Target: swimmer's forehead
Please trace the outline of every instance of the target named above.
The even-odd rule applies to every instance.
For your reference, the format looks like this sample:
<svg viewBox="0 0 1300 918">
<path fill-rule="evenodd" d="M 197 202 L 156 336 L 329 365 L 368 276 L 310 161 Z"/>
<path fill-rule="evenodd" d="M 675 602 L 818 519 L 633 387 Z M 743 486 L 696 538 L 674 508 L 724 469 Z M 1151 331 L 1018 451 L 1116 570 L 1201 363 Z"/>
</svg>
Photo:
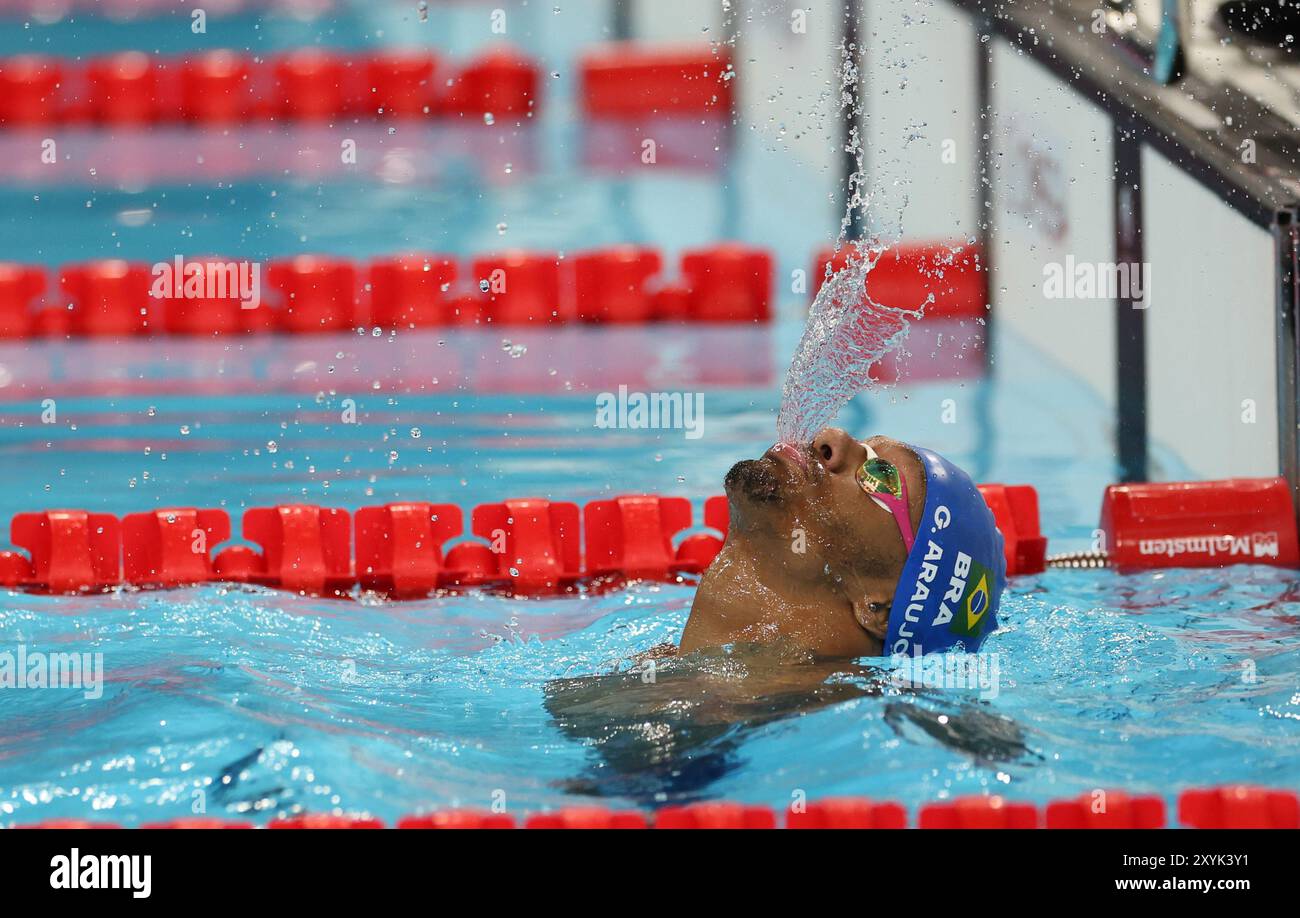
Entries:
<svg viewBox="0 0 1300 918">
<path fill-rule="evenodd" d="M 860 441 L 869 446 L 877 453 L 886 459 L 900 465 L 907 465 L 915 467 L 918 471 L 922 470 L 922 464 L 919 458 L 907 444 L 884 435 L 872 435 Z"/>
</svg>

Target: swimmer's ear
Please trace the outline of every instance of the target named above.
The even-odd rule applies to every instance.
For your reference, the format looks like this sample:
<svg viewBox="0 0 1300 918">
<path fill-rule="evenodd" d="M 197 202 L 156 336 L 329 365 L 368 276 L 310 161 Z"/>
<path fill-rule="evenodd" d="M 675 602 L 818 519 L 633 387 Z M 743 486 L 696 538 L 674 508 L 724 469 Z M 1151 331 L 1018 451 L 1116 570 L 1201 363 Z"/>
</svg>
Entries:
<svg viewBox="0 0 1300 918">
<path fill-rule="evenodd" d="M 869 634 L 883 643 L 887 635 L 890 606 L 888 601 L 866 597 L 853 601 L 852 605 L 854 616 L 859 625 Z"/>
</svg>

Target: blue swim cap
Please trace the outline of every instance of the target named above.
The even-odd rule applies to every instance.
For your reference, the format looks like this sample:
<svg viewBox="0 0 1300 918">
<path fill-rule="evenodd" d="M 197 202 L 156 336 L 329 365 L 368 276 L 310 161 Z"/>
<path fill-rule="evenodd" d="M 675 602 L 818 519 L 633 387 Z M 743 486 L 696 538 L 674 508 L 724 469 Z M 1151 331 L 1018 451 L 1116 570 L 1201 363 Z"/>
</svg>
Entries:
<svg viewBox="0 0 1300 918">
<path fill-rule="evenodd" d="M 996 615 L 1006 578 L 1004 541 L 988 506 L 971 478 L 962 470 L 929 449 L 910 447 L 921 461 L 925 471 L 926 497 L 920 525 L 894 594 L 884 649 L 885 655 L 917 655 L 945 651 L 959 644 L 972 653 L 997 626 Z"/>
</svg>

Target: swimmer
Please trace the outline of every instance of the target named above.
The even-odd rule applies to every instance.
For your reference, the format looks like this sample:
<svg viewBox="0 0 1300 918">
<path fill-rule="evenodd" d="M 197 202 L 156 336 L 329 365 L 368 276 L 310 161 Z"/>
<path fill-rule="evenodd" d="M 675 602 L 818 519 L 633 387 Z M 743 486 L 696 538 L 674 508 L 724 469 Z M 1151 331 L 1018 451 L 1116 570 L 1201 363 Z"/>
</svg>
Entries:
<svg viewBox="0 0 1300 918">
<path fill-rule="evenodd" d="M 935 453 L 878 435 L 860 442 L 841 429 L 827 427 L 803 450 L 779 443 L 758 459 L 737 462 L 724 479 L 731 521 L 725 545 L 701 579 L 677 652 L 682 653 L 734 644 L 782 642 L 821 657 L 912 656 L 960 647 L 973 652 L 996 627 L 996 615 L 1005 579 L 1003 540 L 991 513 L 968 474 Z"/>
<path fill-rule="evenodd" d="M 1033 758 L 1018 725 L 979 702 L 918 690 L 888 693 L 888 672 L 859 658 L 938 652 L 960 647 L 973 652 L 997 626 L 996 615 L 1005 579 L 1003 540 L 974 482 L 962 471 L 935 453 L 880 436 L 859 442 L 840 429 L 827 428 L 803 451 L 783 445 L 734 466 L 724 480 L 731 514 L 727 541 L 701 579 L 679 646 L 663 643 L 642 653 L 615 673 L 553 680 L 545 687 L 545 705 L 562 732 L 593 749 L 598 757 L 561 785 L 570 793 L 624 797 L 651 805 L 695 798 L 736 768 L 745 736 L 767 724 L 869 696 L 882 699 L 884 723 L 903 737 L 911 728 L 979 763 L 1028 762 Z"/>
</svg>

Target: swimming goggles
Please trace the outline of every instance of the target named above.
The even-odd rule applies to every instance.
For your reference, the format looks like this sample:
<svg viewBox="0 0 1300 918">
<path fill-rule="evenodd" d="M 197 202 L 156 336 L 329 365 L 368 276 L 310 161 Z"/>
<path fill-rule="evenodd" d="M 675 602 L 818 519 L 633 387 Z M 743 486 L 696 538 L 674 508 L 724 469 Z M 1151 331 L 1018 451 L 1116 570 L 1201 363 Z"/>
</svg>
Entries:
<svg viewBox="0 0 1300 918">
<path fill-rule="evenodd" d="M 863 443 L 868 457 L 855 474 L 859 485 L 874 503 L 892 514 L 896 521 L 907 553 L 911 552 L 915 539 L 908 505 L 906 481 L 898 467 L 880 456 L 868 445 Z"/>
</svg>

